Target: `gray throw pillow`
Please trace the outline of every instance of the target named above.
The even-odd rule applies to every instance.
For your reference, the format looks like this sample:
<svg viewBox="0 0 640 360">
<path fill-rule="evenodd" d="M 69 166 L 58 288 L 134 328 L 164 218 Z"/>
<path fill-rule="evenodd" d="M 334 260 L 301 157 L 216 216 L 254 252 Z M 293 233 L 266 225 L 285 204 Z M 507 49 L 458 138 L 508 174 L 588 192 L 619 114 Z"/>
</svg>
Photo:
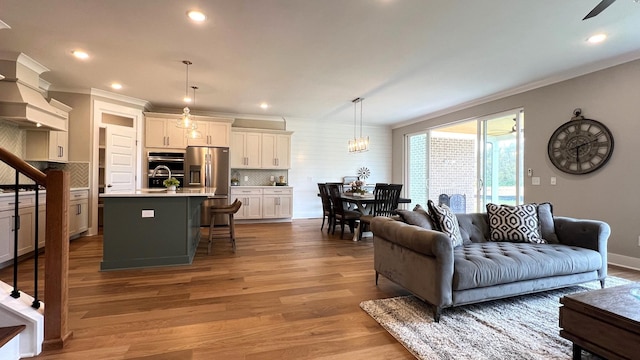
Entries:
<svg viewBox="0 0 640 360">
<path fill-rule="evenodd" d="M 413 211 L 402 209 L 397 209 L 396 212 L 401 218 L 407 224 L 419 226 L 423 228 L 431 230 L 433 227 L 431 222 L 426 212 L 422 211 Z"/>
<path fill-rule="evenodd" d="M 438 230 L 450 236 L 454 248 L 463 245 L 463 239 L 459 228 L 458 221 L 455 215 L 447 205 L 437 205 L 430 200 L 428 202 L 429 213 L 434 220 L 435 223 Z"/>
<path fill-rule="evenodd" d="M 555 228 L 553 216 L 553 209 L 552 204 L 547 202 L 539 204 L 537 208 L 541 234 L 542 238 L 549 243 L 556 244 L 560 242 L 555 232 Z"/>
<path fill-rule="evenodd" d="M 537 204 L 528 204 L 515 206 L 499 205 L 490 203 L 486 205 L 489 223 L 491 241 L 527 242 L 536 243 L 547 243 L 541 236 L 539 230 L 538 209 Z"/>
</svg>

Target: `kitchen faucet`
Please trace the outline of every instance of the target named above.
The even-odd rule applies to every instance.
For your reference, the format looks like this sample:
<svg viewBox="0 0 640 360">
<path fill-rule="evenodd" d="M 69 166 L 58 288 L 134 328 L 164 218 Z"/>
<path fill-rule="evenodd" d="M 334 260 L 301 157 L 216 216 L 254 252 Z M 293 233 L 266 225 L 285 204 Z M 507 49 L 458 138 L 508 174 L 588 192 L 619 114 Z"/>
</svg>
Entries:
<svg viewBox="0 0 640 360">
<path fill-rule="evenodd" d="M 168 178 L 169 180 L 172 176 L 171 171 L 169 167 L 165 165 L 159 165 L 154 168 L 154 169 L 151 176 L 154 177 L 155 177 L 158 170 L 160 169 L 164 169 L 168 171 Z"/>
</svg>

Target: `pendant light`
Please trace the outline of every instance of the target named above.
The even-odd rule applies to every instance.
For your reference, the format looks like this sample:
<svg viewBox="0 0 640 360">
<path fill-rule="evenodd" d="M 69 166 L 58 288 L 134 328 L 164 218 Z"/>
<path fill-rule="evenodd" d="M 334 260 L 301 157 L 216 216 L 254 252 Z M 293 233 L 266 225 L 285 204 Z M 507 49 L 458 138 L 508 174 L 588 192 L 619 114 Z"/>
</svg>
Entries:
<svg viewBox="0 0 640 360">
<path fill-rule="evenodd" d="M 195 123 L 191 120 L 190 110 L 188 106 L 183 109 L 183 113 L 178 121 L 177 119 L 176 127 L 186 129 L 192 129 Z M 183 99 L 184 102 L 189 103 L 193 100 L 189 97 L 188 90 L 188 80 L 189 66 L 192 65 L 192 62 L 188 60 L 181 61 L 186 65 L 186 71 L 185 92 L 185 96 Z"/>
<path fill-rule="evenodd" d="M 363 137 L 362 132 L 362 126 L 363 118 L 362 114 L 363 102 L 364 98 L 357 98 L 351 101 L 354 105 L 354 135 L 353 139 L 349 140 L 348 145 L 348 149 L 350 153 L 365 152 L 369 150 L 369 136 Z M 356 126 L 357 116 L 357 106 L 358 102 L 360 105 L 360 136 L 356 138 L 357 124 Z"/>
<path fill-rule="evenodd" d="M 197 124 L 195 120 L 195 115 L 190 115 L 191 124 L 189 130 L 187 134 L 187 137 L 193 139 L 198 139 L 202 138 L 202 133 L 198 130 L 197 129 Z M 190 86 L 193 90 L 193 97 L 192 99 L 193 105 L 195 108 L 195 93 L 198 88 L 197 86 Z M 184 108 L 187 109 L 188 111 L 188 108 Z"/>
</svg>

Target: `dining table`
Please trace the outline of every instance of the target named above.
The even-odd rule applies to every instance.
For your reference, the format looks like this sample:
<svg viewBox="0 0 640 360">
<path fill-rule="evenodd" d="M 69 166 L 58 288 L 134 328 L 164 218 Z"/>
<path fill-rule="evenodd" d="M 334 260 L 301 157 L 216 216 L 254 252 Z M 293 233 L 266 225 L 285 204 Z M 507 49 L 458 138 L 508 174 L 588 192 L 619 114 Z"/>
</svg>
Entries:
<svg viewBox="0 0 640 360">
<path fill-rule="evenodd" d="M 341 198 L 344 203 L 352 204 L 356 206 L 355 210 L 356 209 L 364 215 L 371 215 L 375 206 L 375 203 L 378 201 L 373 194 L 366 193 L 361 195 L 342 193 Z M 406 203 L 411 203 L 411 199 L 401 197 L 398 202 L 399 204 Z M 372 232 L 368 231 L 362 232 L 362 237 L 364 238 L 373 236 Z M 358 241 L 358 230 L 355 230 L 353 237 L 353 241 Z M 359 223 L 358 226 L 362 226 Z"/>
<path fill-rule="evenodd" d="M 377 200 L 372 193 L 367 193 L 360 195 L 350 194 L 346 193 L 342 193 L 341 198 L 343 202 L 355 205 L 355 208 L 360 212 L 365 215 L 371 215 L 375 204 Z M 411 199 L 405 198 L 400 197 L 398 203 L 400 204 L 407 203 L 411 203 Z"/>
</svg>

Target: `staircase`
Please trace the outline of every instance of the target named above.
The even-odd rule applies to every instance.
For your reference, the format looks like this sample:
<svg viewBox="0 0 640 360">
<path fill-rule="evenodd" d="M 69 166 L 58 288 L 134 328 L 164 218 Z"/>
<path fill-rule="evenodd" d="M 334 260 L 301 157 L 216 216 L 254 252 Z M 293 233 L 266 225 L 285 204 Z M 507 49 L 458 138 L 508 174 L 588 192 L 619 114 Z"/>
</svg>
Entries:
<svg viewBox="0 0 640 360">
<path fill-rule="evenodd" d="M 42 350 L 42 344 L 44 340 L 44 304 L 37 310 L 30 306 L 34 299 L 30 296 L 21 292 L 21 296 L 16 299 L 10 295 L 13 288 L 4 282 L 0 282 L 0 359 L 5 360 L 19 359 L 25 357 L 30 357 L 38 355 Z"/>
</svg>

